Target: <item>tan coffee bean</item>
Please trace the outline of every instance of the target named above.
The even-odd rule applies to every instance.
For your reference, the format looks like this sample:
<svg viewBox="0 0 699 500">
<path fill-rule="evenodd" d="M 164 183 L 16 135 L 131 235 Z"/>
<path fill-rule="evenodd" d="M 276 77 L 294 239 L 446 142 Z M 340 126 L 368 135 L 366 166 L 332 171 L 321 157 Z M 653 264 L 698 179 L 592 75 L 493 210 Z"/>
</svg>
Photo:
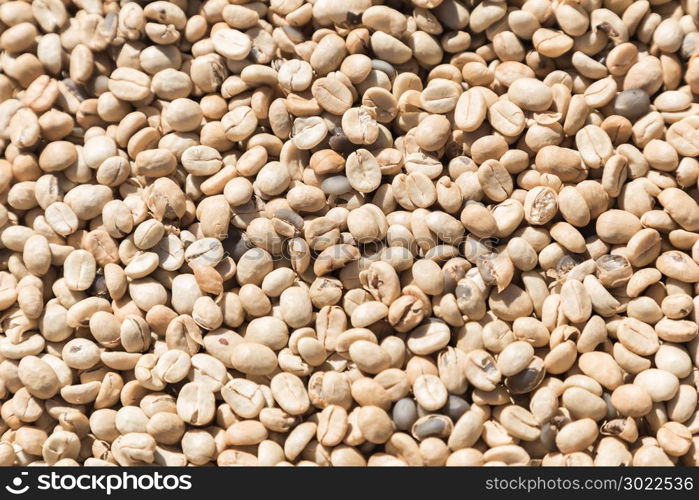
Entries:
<svg viewBox="0 0 699 500">
<path fill-rule="evenodd" d="M 552 95 L 550 89 L 540 81 L 533 78 L 521 78 L 514 81 L 508 90 L 508 96 L 511 101 L 522 109 L 530 111 L 545 111 L 550 105 L 552 101 Z"/>
<path fill-rule="evenodd" d="M 612 394 L 612 404 L 622 415 L 634 417 L 638 417 L 646 415 L 651 411 L 652 405 L 652 401 L 649 395 L 641 386 L 634 384 L 628 384 L 617 387 Z"/>
<path fill-rule="evenodd" d="M 386 412 L 375 406 L 367 406 L 359 409 L 357 423 L 362 434 L 367 441 L 378 444 L 386 442 L 389 438 L 393 431 L 393 424 L 390 418 Z"/>
<path fill-rule="evenodd" d="M 699 106 L 698 9 L 694 2 L 609 2 L 587 6 L 575 2 L 415 0 L 410 8 L 398 3 L 374 5 L 368 0 L 275 0 L 272 4 L 206 1 L 196 13 L 179 2 L 113 3 L 103 12 L 90 2 L 35 1 L 0 4 L 0 133 L 4 155 L 0 162 L 0 241 L 6 250 L 0 275 L 2 418 L 9 432 L 0 447 L 1 465 L 413 465 L 696 465 L 697 424 L 695 283 L 699 283 L 699 203 L 694 187 L 699 177 Z"/>
<path fill-rule="evenodd" d="M 559 450 L 564 453 L 570 453 L 576 451 L 580 451 L 584 449 L 596 439 L 598 434 L 598 429 L 595 421 L 589 418 L 585 418 L 568 424 L 563 427 L 556 437 L 555 441 Z"/>
<path fill-rule="evenodd" d="M 54 396 L 58 392 L 60 385 L 60 381 L 52 367 L 37 357 L 33 356 L 29 356 L 22 359 L 19 363 L 17 370 L 17 376 L 32 396 L 42 399 L 48 399 Z"/>
</svg>

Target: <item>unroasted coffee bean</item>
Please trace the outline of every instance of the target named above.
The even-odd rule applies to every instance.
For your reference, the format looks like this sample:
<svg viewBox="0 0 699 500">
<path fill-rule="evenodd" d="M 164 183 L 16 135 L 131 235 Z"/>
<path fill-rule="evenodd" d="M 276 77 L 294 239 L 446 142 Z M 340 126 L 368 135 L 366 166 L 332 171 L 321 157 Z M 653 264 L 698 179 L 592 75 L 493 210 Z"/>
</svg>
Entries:
<svg viewBox="0 0 699 500">
<path fill-rule="evenodd" d="M 336 466 L 551 465 L 697 465 L 697 304 L 699 276 L 699 103 L 699 9 L 695 2 L 423 0 L 388 2 L 319 0 L 130 2 L 34 0 L 0 2 L 0 333 L 0 465 Z"/>
</svg>

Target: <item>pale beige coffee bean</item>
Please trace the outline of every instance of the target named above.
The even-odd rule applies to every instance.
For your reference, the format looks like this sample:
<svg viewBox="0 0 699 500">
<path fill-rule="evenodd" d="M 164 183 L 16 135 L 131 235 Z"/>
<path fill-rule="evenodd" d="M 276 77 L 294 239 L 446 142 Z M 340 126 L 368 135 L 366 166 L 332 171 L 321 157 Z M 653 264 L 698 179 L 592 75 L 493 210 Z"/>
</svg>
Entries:
<svg viewBox="0 0 699 500">
<path fill-rule="evenodd" d="M 132 432 L 119 436 L 112 445 L 112 449 L 115 459 L 119 465 L 125 466 L 129 466 L 153 463 L 155 459 L 154 455 L 156 444 L 155 439 L 146 433 Z"/>
<path fill-rule="evenodd" d="M 279 300 L 280 312 L 286 324 L 294 328 L 305 326 L 312 320 L 312 305 L 310 295 L 306 289 L 299 287 L 289 287 L 280 294 Z"/>
<path fill-rule="evenodd" d="M 366 440 L 372 443 L 379 444 L 386 442 L 393 432 L 393 424 L 387 413 L 383 410 L 375 406 L 366 406 L 359 409 L 357 419 L 357 424 L 360 431 Z"/>
<path fill-rule="evenodd" d="M 581 282 L 576 280 L 569 280 L 564 283 L 561 289 L 561 308 L 563 313 L 572 323 L 580 323 L 587 320 L 590 316 L 592 312 L 592 301 L 587 291 Z"/>
<path fill-rule="evenodd" d="M 221 55 L 230 60 L 242 60 L 249 54 L 252 47 L 252 41 L 248 35 L 237 30 L 223 28 L 215 32 L 211 39 L 214 50 Z"/>
<path fill-rule="evenodd" d="M 665 209 L 670 215 L 674 221 L 678 223 L 683 228 L 689 231 L 694 231 L 699 225 L 699 204 L 682 190 L 675 188 L 669 188 L 664 190 L 658 195 L 658 199 Z"/>
<path fill-rule="evenodd" d="M 95 343 L 87 339 L 80 339 L 76 338 L 66 343 L 61 352 L 63 359 L 68 366 L 79 369 L 87 369 L 92 367 L 99 362 L 100 358 L 99 349 Z"/>
<path fill-rule="evenodd" d="M 449 340 L 449 328 L 447 324 L 437 319 L 430 319 L 430 321 L 412 330 L 407 342 L 407 346 L 413 353 L 421 355 L 430 354 L 439 350 L 446 346 Z"/>
<path fill-rule="evenodd" d="M 265 345 L 251 342 L 244 342 L 235 346 L 232 350 L 230 356 L 230 362 L 233 367 L 243 373 L 253 375 L 266 375 L 272 373 L 277 365 L 277 360 L 273 351 Z"/>
<path fill-rule="evenodd" d="M 578 364 L 583 373 L 598 381 L 603 386 L 612 390 L 622 384 L 622 374 L 618 365 L 615 361 L 609 354 L 601 352 L 588 352 L 583 354 L 579 357 Z"/>
<path fill-rule="evenodd" d="M 439 377 L 427 374 L 419 376 L 413 384 L 413 392 L 418 403 L 421 407 L 429 411 L 435 411 L 443 407 L 447 400 L 448 395 L 446 387 Z"/>
<path fill-rule="evenodd" d="M 519 78 L 510 86 L 507 93 L 510 100 L 516 105 L 525 110 L 538 112 L 547 110 L 551 104 L 553 97 L 550 89 L 542 82 L 534 78 Z"/>
<path fill-rule="evenodd" d="M 501 424 L 511 436 L 527 441 L 532 441 L 537 439 L 540 435 L 539 423 L 532 413 L 522 407 L 514 405 L 507 405 L 499 413 L 498 418 Z"/>
<path fill-rule="evenodd" d="M 632 384 L 628 384 L 617 387 L 612 394 L 611 402 L 614 406 L 622 415 L 629 416 L 636 418 L 647 415 L 651 410 L 653 402 L 649 395 L 640 385 Z"/>
<path fill-rule="evenodd" d="M 319 78 L 313 82 L 311 89 L 312 94 L 322 108 L 335 115 L 341 115 L 351 107 L 353 99 L 351 93 L 347 87 L 337 80 L 328 78 Z"/>
<path fill-rule="evenodd" d="M 388 353 L 381 347 L 376 344 L 363 340 L 357 340 L 350 345 L 349 350 L 349 356 L 357 365 L 361 370 L 371 374 L 376 374 L 386 369 L 390 366 L 390 358 Z"/>
<path fill-rule="evenodd" d="M 317 438 L 320 443 L 325 446 L 337 446 L 343 439 L 347 432 L 348 424 L 347 411 L 339 405 L 329 405 L 320 412 L 317 430 Z"/>
<path fill-rule="evenodd" d="M 638 374 L 634 380 L 634 384 L 646 390 L 651 398 L 655 402 L 662 401 L 666 401 L 672 398 L 676 393 L 679 388 L 679 383 L 677 377 L 671 373 L 660 369 L 651 368 Z"/>
<path fill-rule="evenodd" d="M 522 109 L 514 103 L 507 100 L 498 100 L 493 105 L 488 108 L 487 112 L 488 120 L 495 130 L 506 136 L 514 137 L 521 133 L 525 127 L 525 118 Z"/>
<path fill-rule="evenodd" d="M 526 220 L 531 224 L 538 225 L 542 225 L 550 221 L 555 215 L 558 209 L 558 203 L 556 194 L 553 189 L 543 186 L 538 186 L 527 193 L 524 204 L 524 212 Z"/>
<path fill-rule="evenodd" d="M 699 278 L 699 132 L 699 8 L 695 2 L 589 2 L 420 0 L 374 4 L 370 1 L 179 2 L 68 2 L 38 0 L 0 3 L 0 142 L 0 242 L 5 249 L 0 277 L 0 417 L 5 424 L 0 465 L 343 466 L 533 465 L 690 466 L 698 464 L 696 289 Z"/>
<path fill-rule="evenodd" d="M 528 342 L 518 341 L 508 345 L 499 353 L 497 361 L 497 367 L 501 374 L 505 376 L 510 376 L 520 372 L 525 369 L 533 357 L 534 353 L 534 349 Z"/>
<path fill-rule="evenodd" d="M 484 95 L 480 89 L 476 87 L 461 94 L 457 102 L 454 114 L 454 120 L 457 127 L 465 131 L 470 132 L 478 129 L 485 119 L 488 110 L 486 101 Z"/>
<path fill-rule="evenodd" d="M 692 445 L 692 435 L 688 428 L 680 423 L 676 422 L 667 422 L 659 429 L 657 435 L 658 439 L 658 443 L 669 456 L 682 456 L 689 450 Z"/>
<path fill-rule="evenodd" d="M 48 272 L 51 265 L 51 252 L 48 240 L 43 235 L 33 235 L 26 240 L 24 247 L 24 251 L 22 257 L 25 265 L 28 271 L 37 276 L 43 276 Z"/>
<path fill-rule="evenodd" d="M 259 444 L 267 438 L 268 434 L 267 430 L 261 422 L 253 420 L 248 420 L 236 423 L 230 426 L 226 431 L 226 437 L 229 444 L 236 446 L 246 446 Z"/>
<path fill-rule="evenodd" d="M 607 243 L 627 243 L 633 235 L 640 231 L 642 227 L 639 219 L 631 213 L 619 210 L 610 210 L 600 215 L 597 220 L 596 227 L 597 233 L 601 239 Z"/>
<path fill-rule="evenodd" d="M 569 453 L 583 450 L 593 442 L 597 437 L 599 432 L 596 424 L 594 420 L 589 418 L 585 418 L 565 425 L 557 435 L 555 439 L 556 445 L 561 452 L 565 453 Z"/>
<path fill-rule="evenodd" d="M 151 94 L 150 87 L 150 78 L 142 72 L 132 68 L 124 67 L 113 71 L 109 77 L 108 85 L 111 92 L 118 98 L 125 101 L 137 101 L 148 98 Z"/>
<path fill-rule="evenodd" d="M 416 130 L 415 135 L 415 139 L 418 146 L 427 151 L 434 151 L 438 150 L 444 146 L 449 137 L 450 127 L 449 121 L 443 115 L 430 115 L 421 121 Z"/>
<path fill-rule="evenodd" d="M 275 400 L 283 410 L 292 415 L 299 415 L 306 412 L 310 404 L 307 391 L 299 377 L 289 373 L 281 373 L 274 376 L 271 381 L 270 387 Z"/>
<path fill-rule="evenodd" d="M 254 418 L 259 415 L 265 403 L 265 399 L 258 384 L 248 380 L 240 378 L 241 379 L 234 379 L 230 381 L 222 387 L 221 394 L 224 400 L 236 414 L 244 418 Z M 260 420 L 264 422 L 261 416 Z"/>
<path fill-rule="evenodd" d="M 471 384 L 480 389 L 488 391 L 493 389 L 500 380 L 502 375 L 497 368 L 495 360 L 487 352 L 477 348 L 469 353 L 464 370 L 467 378 Z"/>
<path fill-rule="evenodd" d="M 184 385 L 177 396 L 177 414 L 187 423 L 197 426 L 207 425 L 213 419 L 215 410 L 215 400 L 214 393 L 196 382 L 191 382 Z"/>
<path fill-rule="evenodd" d="M 640 355 L 650 355 L 655 353 L 659 347 L 659 340 L 657 334 L 651 326 L 634 318 L 625 318 L 619 325 L 617 329 L 617 335 L 620 342 L 627 348 L 633 352 Z"/>
<path fill-rule="evenodd" d="M 368 151 L 364 149 L 359 149 L 351 154 L 347 159 L 345 170 L 346 177 L 352 187 L 358 191 L 364 193 L 368 193 L 373 191 L 379 186 L 381 179 L 381 172 L 374 156 Z"/>
<path fill-rule="evenodd" d="M 180 160 L 184 168 L 190 173 L 194 175 L 212 175 L 218 172 L 222 168 L 221 154 L 213 148 L 205 146 L 193 146 L 183 150 Z"/>
<path fill-rule="evenodd" d="M 668 251 L 662 253 L 656 260 L 656 267 L 662 274 L 686 283 L 693 283 L 699 281 L 699 267 L 686 253 L 679 251 Z"/>
<path fill-rule="evenodd" d="M 305 90 L 309 88 L 312 82 L 313 74 L 313 70 L 311 66 L 308 62 L 295 59 L 284 62 L 278 71 L 278 81 L 281 86 L 288 91 L 297 92 Z"/>
<path fill-rule="evenodd" d="M 51 366 L 36 356 L 27 356 L 20 361 L 17 367 L 16 375 L 27 390 L 31 395 L 40 399 L 48 399 L 54 396 L 58 392 L 61 382 L 57 375 Z"/>
</svg>

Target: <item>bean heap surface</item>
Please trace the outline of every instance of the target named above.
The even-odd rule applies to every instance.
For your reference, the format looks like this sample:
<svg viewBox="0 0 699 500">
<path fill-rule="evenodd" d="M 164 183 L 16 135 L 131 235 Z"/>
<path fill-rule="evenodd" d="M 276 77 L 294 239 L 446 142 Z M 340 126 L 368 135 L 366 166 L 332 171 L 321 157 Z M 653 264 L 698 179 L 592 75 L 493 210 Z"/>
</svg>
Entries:
<svg viewBox="0 0 699 500">
<path fill-rule="evenodd" d="M 699 3 L 695 0 L 211 0 L 8 0 L 0 6 L 0 465 L 207 465 L 696 465 L 699 461 L 699 338 Z"/>
</svg>

